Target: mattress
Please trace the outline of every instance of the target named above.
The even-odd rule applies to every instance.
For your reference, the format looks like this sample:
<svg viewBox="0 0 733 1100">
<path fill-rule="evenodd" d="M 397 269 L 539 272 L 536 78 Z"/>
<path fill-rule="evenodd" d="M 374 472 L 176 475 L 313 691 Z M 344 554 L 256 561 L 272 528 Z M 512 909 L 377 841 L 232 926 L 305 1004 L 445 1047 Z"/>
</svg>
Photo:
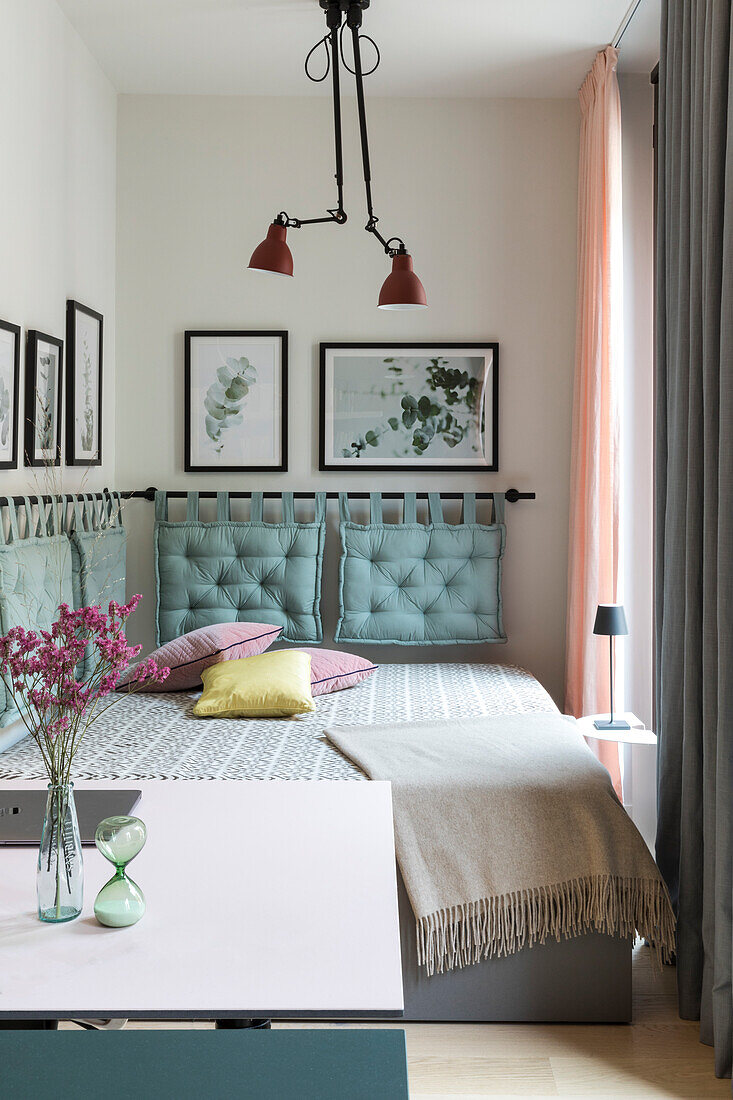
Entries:
<svg viewBox="0 0 733 1100">
<path fill-rule="evenodd" d="M 557 710 L 549 694 L 527 670 L 514 666 L 495 664 L 383 664 L 371 678 L 352 688 L 317 698 L 314 713 L 287 719 L 195 719 L 191 713 L 199 692 L 127 695 L 98 719 L 82 742 L 76 756 L 73 771 L 75 779 L 282 779 L 286 780 L 365 779 L 364 775 L 324 739 L 323 729 L 331 724 L 364 724 Z M 40 753 L 32 738 L 28 737 L 0 755 L 0 779 L 45 779 Z"/>
</svg>

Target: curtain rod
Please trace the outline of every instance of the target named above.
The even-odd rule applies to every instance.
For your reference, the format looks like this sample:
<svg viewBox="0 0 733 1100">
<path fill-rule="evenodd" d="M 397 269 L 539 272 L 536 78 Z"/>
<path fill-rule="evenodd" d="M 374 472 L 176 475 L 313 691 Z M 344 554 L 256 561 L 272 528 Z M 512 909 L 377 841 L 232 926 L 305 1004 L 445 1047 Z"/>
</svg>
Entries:
<svg viewBox="0 0 733 1100">
<path fill-rule="evenodd" d="M 623 18 L 612 39 L 611 44 L 616 48 L 618 47 L 637 10 L 641 6 L 642 0 L 633 0 Z"/>
<path fill-rule="evenodd" d="M 71 503 L 77 499 L 83 502 L 84 499 L 109 500 L 111 490 L 105 489 L 91 493 L 64 493 L 52 495 L 44 494 L 40 499 L 46 504 L 62 502 Z M 122 499 L 144 499 L 153 503 L 157 490 L 154 486 L 146 489 L 124 491 L 120 493 Z M 0 507 L 5 507 L 12 503 L 16 506 L 22 506 L 26 500 L 32 505 L 36 505 L 39 499 L 37 495 L 0 497 Z M 521 492 L 514 488 L 509 488 L 505 494 L 505 499 L 512 504 L 522 500 L 536 500 L 536 492 Z M 317 490 L 293 492 L 295 499 L 313 499 Z M 173 490 L 166 493 L 167 498 L 186 499 L 187 490 Z M 251 497 L 252 491 L 229 491 L 230 498 L 238 499 Z M 198 492 L 201 499 L 215 499 L 217 494 L 210 490 L 193 490 Z M 403 499 L 405 493 L 393 492 L 383 492 L 381 496 L 385 499 Z M 444 499 L 462 499 L 464 493 L 442 492 L 438 494 Z M 370 495 L 368 492 L 348 492 L 351 499 L 368 499 Z M 265 499 L 280 499 L 283 492 L 270 491 L 262 493 Z M 494 494 L 490 492 L 475 492 L 476 499 L 493 499 Z M 339 494 L 335 492 L 326 492 L 327 499 L 338 499 Z M 426 498 L 429 491 L 416 491 L 416 497 Z"/>
<path fill-rule="evenodd" d="M 143 490 L 135 490 L 120 493 L 123 499 L 145 499 L 153 502 L 157 490 L 153 487 Z M 536 492 L 521 492 L 514 488 L 509 488 L 505 494 L 506 500 L 512 504 L 520 500 L 536 500 Z M 313 499 L 317 490 L 292 492 L 295 499 Z M 228 495 L 231 499 L 250 498 L 253 491 L 230 491 Z M 165 493 L 168 498 L 186 499 L 187 490 L 172 490 Z M 462 499 L 464 493 L 450 492 L 439 492 L 442 499 Z M 382 492 L 383 499 L 403 499 L 404 492 Z M 263 492 L 264 499 L 280 499 L 284 490 Z M 196 490 L 202 499 L 215 499 L 217 494 L 210 490 Z M 352 499 L 369 499 L 370 494 L 366 492 L 355 492 L 349 491 L 348 496 Z M 490 492 L 475 492 L 476 499 L 493 499 L 494 494 Z M 326 492 L 327 499 L 338 500 L 339 492 Z M 418 498 L 427 498 L 429 491 L 416 491 Z"/>
</svg>

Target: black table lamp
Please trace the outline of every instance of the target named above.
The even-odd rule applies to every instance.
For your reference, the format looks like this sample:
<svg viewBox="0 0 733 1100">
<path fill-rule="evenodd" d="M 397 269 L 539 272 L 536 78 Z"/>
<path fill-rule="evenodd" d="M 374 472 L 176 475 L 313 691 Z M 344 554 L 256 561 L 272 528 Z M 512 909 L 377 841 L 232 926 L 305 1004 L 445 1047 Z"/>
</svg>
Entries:
<svg viewBox="0 0 733 1100">
<path fill-rule="evenodd" d="M 595 720 L 594 725 L 597 730 L 629 730 L 631 725 L 622 719 L 614 719 L 614 672 L 613 637 L 628 635 L 628 628 L 623 606 L 619 604 L 598 604 L 593 631 L 595 635 L 609 636 L 610 658 L 610 704 L 611 712 L 609 721 Z"/>
</svg>

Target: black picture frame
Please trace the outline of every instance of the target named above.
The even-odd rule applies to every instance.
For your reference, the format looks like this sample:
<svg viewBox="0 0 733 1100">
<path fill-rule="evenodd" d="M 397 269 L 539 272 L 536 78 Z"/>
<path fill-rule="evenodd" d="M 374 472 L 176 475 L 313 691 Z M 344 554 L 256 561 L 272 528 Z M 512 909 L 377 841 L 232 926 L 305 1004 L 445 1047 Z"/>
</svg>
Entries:
<svg viewBox="0 0 733 1100">
<path fill-rule="evenodd" d="M 319 417 L 319 472 L 410 472 L 437 473 L 496 472 L 499 467 L 499 343 L 492 340 L 466 342 L 446 340 L 426 342 L 320 342 Z M 392 464 L 383 463 L 339 462 L 330 461 L 326 452 L 327 356 L 330 351 L 349 350 L 378 351 L 386 355 L 403 353 L 409 350 L 424 351 L 435 351 L 439 356 L 448 351 L 471 351 L 491 349 L 491 384 L 486 395 L 485 407 L 490 396 L 491 410 L 484 409 L 485 414 L 490 416 L 491 430 L 491 459 L 490 463 L 445 464 L 405 461 Z"/>
<path fill-rule="evenodd" d="M 66 325 L 66 452 L 65 462 L 67 466 L 101 466 L 102 460 L 103 406 L 102 402 L 104 318 L 102 314 L 76 300 L 67 300 Z M 82 447 L 77 447 L 76 428 L 76 395 L 81 383 L 77 373 L 79 367 L 83 368 L 84 347 L 77 347 L 77 318 L 83 314 L 98 326 L 96 346 L 97 363 L 96 382 L 96 399 L 91 406 L 96 417 L 96 447 L 87 449 L 86 454 Z"/>
<path fill-rule="evenodd" d="M 0 319 L 0 330 L 13 337 L 12 362 L 10 377 L 13 392 L 9 394 L 7 413 L 3 413 L 0 407 L 0 455 L 0 470 L 17 469 L 18 459 L 19 396 L 20 386 L 20 359 L 21 327 Z M 8 458 L 1 458 L 6 449 L 1 442 L 2 426 L 6 416 L 12 437 Z M 0 390 L 0 403 L 4 402 L 4 394 Z M 5 389 L 5 381 L 0 379 Z"/>
<path fill-rule="evenodd" d="M 284 330 L 186 330 L 184 334 L 184 384 L 185 388 L 184 405 L 184 471 L 189 472 L 212 473 L 264 472 L 286 472 L 288 468 L 288 332 Z M 192 358 L 192 344 L 196 338 L 222 338 L 228 341 L 266 338 L 280 343 L 279 361 L 280 365 L 280 462 L 276 464 L 210 465 L 195 463 L 192 456 L 192 408 L 191 404 L 193 363 Z"/>
<path fill-rule="evenodd" d="M 29 467 L 60 466 L 62 445 L 63 379 L 63 341 L 38 330 L 29 330 L 27 334 L 25 371 L 24 454 L 24 464 Z M 38 357 L 40 344 L 45 344 L 57 348 L 58 354 L 55 380 L 57 392 L 55 396 L 55 445 L 47 449 L 54 454 L 53 459 L 36 456 L 36 401 L 39 367 Z"/>
</svg>

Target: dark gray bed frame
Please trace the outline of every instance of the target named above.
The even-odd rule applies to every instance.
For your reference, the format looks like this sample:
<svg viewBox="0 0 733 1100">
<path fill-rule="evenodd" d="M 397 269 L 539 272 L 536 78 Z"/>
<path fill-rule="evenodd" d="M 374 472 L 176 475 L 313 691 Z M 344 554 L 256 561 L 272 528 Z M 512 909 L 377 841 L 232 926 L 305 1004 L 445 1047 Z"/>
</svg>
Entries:
<svg viewBox="0 0 733 1100">
<path fill-rule="evenodd" d="M 489 959 L 475 965 L 428 977 L 417 964 L 415 920 L 402 879 L 398 872 L 398 891 L 404 996 L 404 1021 L 422 1022 L 627 1023 L 631 1021 L 631 940 L 594 933 L 558 942 L 553 939 L 506 957 Z"/>
</svg>

